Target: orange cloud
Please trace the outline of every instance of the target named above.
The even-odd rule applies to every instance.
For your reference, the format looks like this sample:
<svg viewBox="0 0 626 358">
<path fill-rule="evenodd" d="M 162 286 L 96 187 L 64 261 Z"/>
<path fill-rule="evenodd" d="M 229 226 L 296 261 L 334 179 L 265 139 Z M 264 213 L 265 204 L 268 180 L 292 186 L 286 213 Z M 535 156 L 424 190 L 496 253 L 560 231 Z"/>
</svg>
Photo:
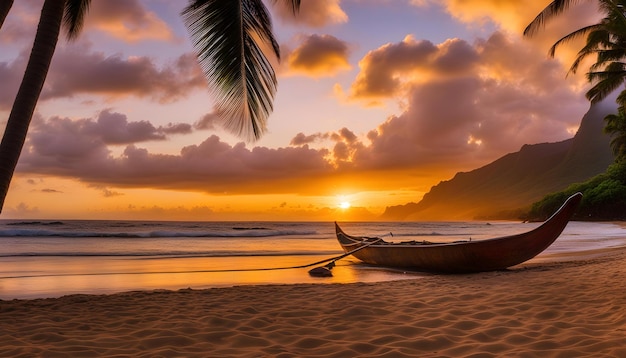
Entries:
<svg viewBox="0 0 626 358">
<path fill-rule="evenodd" d="M 349 50 L 348 45 L 344 42 L 331 35 L 312 35 L 305 38 L 301 45 L 289 54 L 287 60 L 290 72 L 316 77 L 333 76 L 341 71 L 351 70 L 351 66 L 348 60 Z"/>
<path fill-rule="evenodd" d="M 544 0 L 533 0 L 521 2 L 517 1 L 485 0 L 446 0 L 442 2 L 448 13 L 452 16 L 466 23 L 478 23 L 489 21 L 497 24 L 503 29 L 514 33 L 521 34 L 526 26 L 551 2 Z M 550 33 L 560 29 L 562 34 L 574 28 L 580 27 L 584 24 L 597 19 L 597 5 L 591 1 L 580 1 L 569 9 L 561 16 L 554 18 L 550 27 Z"/>
<path fill-rule="evenodd" d="M 355 99 L 387 98 L 396 96 L 406 89 L 407 85 L 416 82 L 427 82 L 438 77 L 446 77 L 470 73 L 474 71 L 478 57 L 476 51 L 464 41 L 456 39 L 449 40 L 439 45 L 435 45 L 429 41 L 425 40 L 419 41 L 408 35 L 403 41 L 393 44 L 387 44 L 375 50 L 369 52 L 359 63 L 361 70 L 351 87 L 350 97 Z"/>
<path fill-rule="evenodd" d="M 446 0 L 441 3 L 450 15 L 471 26 L 487 22 L 491 22 L 498 25 L 503 30 L 521 36 L 526 26 L 551 2 L 543 0 L 517 1 L 485 0 Z M 588 25 L 596 23 L 600 18 L 598 11 L 597 3 L 593 1 L 576 1 L 574 5 L 569 8 L 565 13 L 552 19 L 546 24 L 545 29 L 534 35 L 532 41 L 539 48 L 546 52 L 560 38 L 573 31 Z M 565 46 L 556 54 L 568 66 L 584 42 L 573 42 L 570 46 Z"/>
<path fill-rule="evenodd" d="M 408 37 L 398 43 L 385 45 L 368 53 L 360 62 L 361 70 L 351 87 L 350 98 L 368 101 L 372 98 L 397 100 L 403 104 L 404 112 L 392 117 L 368 134 L 369 144 L 358 147 L 344 144 L 334 147 L 337 159 L 349 158 L 352 164 L 363 169 L 386 168 L 439 168 L 472 163 L 474 167 L 501 154 L 519 149 L 530 138 L 536 142 L 561 140 L 571 137 L 571 127 L 576 125 L 588 106 L 578 87 L 565 79 L 565 71 L 557 61 L 549 60 L 539 51 L 519 38 L 498 31 L 488 38 L 479 40 L 473 44 L 457 39 L 448 40 L 438 45 Z"/>
<path fill-rule="evenodd" d="M 143 4 L 137 0 L 110 0 L 106 1 L 93 1 L 85 25 L 89 28 L 94 28 L 109 34 L 110 35 L 128 42 L 134 42 L 146 40 L 152 40 L 171 41 L 174 36 L 169 26 L 154 13 L 145 8 Z"/>
<path fill-rule="evenodd" d="M 302 1 L 300 10 L 296 16 L 287 7 L 281 6 L 276 6 L 272 9 L 276 16 L 276 17 L 287 23 L 298 25 L 305 25 L 317 28 L 333 24 L 345 23 L 348 21 L 348 17 L 344 11 L 340 7 L 340 0 L 326 0 L 324 1 Z"/>
<path fill-rule="evenodd" d="M 450 39 L 436 46 L 427 40 L 418 41 L 409 36 L 399 43 L 385 45 L 368 53 L 360 62 L 361 69 L 351 87 L 350 97 L 354 99 L 385 98 L 393 98 L 407 93 L 417 86 L 426 85 L 433 83 L 442 83 L 448 80 L 471 78 L 482 83 L 485 89 L 497 86 L 513 86 L 533 97 L 540 93 L 546 95 L 559 88 L 572 91 L 575 96 L 577 90 L 571 90 L 569 86 L 576 85 L 577 81 L 565 82 L 566 73 L 557 62 L 547 58 L 541 52 L 518 37 L 497 31 L 487 39 L 479 39 L 474 44 L 458 39 Z"/>
</svg>

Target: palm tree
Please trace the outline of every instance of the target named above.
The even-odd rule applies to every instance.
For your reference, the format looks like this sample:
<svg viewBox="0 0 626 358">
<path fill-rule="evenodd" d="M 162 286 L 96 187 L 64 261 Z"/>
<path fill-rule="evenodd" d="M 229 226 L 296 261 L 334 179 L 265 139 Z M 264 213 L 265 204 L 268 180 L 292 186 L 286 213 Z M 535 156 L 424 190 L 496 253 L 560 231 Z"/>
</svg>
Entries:
<svg viewBox="0 0 626 358">
<path fill-rule="evenodd" d="M 619 105 L 617 114 L 610 114 L 605 117 L 606 124 L 604 131 L 612 136 L 611 142 L 610 143 L 616 158 L 616 162 L 622 162 L 626 157 L 626 92 L 622 92 L 618 97 L 616 101 Z"/>
<path fill-rule="evenodd" d="M 261 0 L 226 1 L 222 0 L 191 0 L 182 14 L 189 29 L 197 51 L 200 64 L 217 94 L 217 110 L 236 133 L 257 139 L 263 134 L 266 121 L 272 110 L 272 104 L 276 88 L 276 79 L 272 66 L 261 49 L 261 43 L 268 44 L 279 59 L 279 47 L 272 34 L 270 16 Z M 43 87 L 63 23 L 69 40 L 75 39 L 79 34 L 91 0 L 45 0 L 32 49 L 23 79 L 12 108 L 0 146 L 0 213 L 3 206 L 15 168 L 17 164 L 39 96 Z M 0 28 L 14 0 L 0 0 Z M 281 0 L 296 13 L 300 5 L 300 0 Z"/>
<path fill-rule="evenodd" d="M 549 56 L 554 57 L 557 48 L 566 43 L 586 36 L 586 44 L 578 53 L 568 72 L 575 73 L 584 59 L 591 55 L 596 55 L 596 61 L 590 68 L 586 78 L 594 85 L 586 94 L 587 98 L 592 102 L 600 101 L 622 85 L 626 79 L 626 65 L 623 61 L 626 57 L 626 17 L 624 13 L 625 0 L 598 0 L 600 11 L 606 15 L 599 23 L 587 26 L 577 30 L 559 39 L 549 50 Z M 548 6 L 528 26 L 524 32 L 526 36 L 531 36 L 537 31 L 538 27 L 542 26 L 548 18 L 555 16 L 565 10 L 570 5 L 577 1 L 555 1 Z"/>
<path fill-rule="evenodd" d="M 75 38 L 80 30 L 89 1 L 80 2 L 82 6 L 76 7 L 76 1 L 72 0 L 46 0 L 43 5 L 41 15 L 34 42 L 24 75 L 13 105 L 0 146 L 0 211 L 2 207 L 27 134 L 28 129 L 54 53 L 60 31 L 62 21 L 66 21 L 68 38 Z"/>
</svg>

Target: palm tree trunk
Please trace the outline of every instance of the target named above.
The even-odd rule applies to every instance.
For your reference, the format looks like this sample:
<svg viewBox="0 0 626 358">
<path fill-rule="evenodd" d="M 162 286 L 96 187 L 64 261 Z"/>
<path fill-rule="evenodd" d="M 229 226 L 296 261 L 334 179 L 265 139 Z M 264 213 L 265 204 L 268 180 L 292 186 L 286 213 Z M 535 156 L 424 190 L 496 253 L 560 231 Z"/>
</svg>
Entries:
<svg viewBox="0 0 626 358">
<path fill-rule="evenodd" d="M 12 6 L 13 2 L 13 0 L 0 0 L 0 28 L 1 28 L 8 14 L 8 13 Z"/>
<path fill-rule="evenodd" d="M 23 147 L 31 120 L 44 83 L 46 78 L 59 36 L 66 0 L 45 0 L 31 53 L 24 76 L 15 99 L 0 146 L 0 213 L 3 206 L 13 174 Z"/>
</svg>

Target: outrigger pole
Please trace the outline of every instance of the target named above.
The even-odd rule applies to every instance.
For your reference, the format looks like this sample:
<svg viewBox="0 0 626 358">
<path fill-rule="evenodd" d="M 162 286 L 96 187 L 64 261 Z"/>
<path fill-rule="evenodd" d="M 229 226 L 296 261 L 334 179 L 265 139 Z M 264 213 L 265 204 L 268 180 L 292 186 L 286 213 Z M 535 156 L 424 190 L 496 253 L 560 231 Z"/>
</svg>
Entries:
<svg viewBox="0 0 626 358">
<path fill-rule="evenodd" d="M 314 268 L 308 271 L 309 275 L 315 277 L 333 277 L 331 270 L 335 266 L 335 262 L 356 252 L 360 250 L 378 242 L 382 240 L 382 238 L 377 238 L 372 241 L 346 253 L 336 257 L 319 261 L 315 263 L 306 266 L 311 266 L 327 262 L 329 262 L 328 264 Z"/>
</svg>

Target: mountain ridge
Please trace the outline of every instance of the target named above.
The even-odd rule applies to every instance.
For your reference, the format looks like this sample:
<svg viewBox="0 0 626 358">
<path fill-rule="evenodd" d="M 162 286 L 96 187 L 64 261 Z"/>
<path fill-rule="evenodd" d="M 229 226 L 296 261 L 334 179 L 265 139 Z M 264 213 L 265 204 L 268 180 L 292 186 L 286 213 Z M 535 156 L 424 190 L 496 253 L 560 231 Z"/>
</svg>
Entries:
<svg viewBox="0 0 626 358">
<path fill-rule="evenodd" d="M 484 166 L 468 172 L 458 172 L 452 179 L 442 181 L 430 189 L 419 202 L 387 207 L 380 219 L 386 220 L 453 220 L 494 219 L 517 219 L 524 210 L 547 194 L 564 189 L 571 184 L 583 181 L 603 172 L 615 160 L 610 147 L 610 137 L 603 132 L 605 115 L 615 113 L 617 106 L 612 98 L 601 102 L 592 104 L 588 112 L 583 116 L 578 130 L 574 137 L 560 142 L 529 144 L 523 145 L 519 151 L 507 154 Z"/>
</svg>

